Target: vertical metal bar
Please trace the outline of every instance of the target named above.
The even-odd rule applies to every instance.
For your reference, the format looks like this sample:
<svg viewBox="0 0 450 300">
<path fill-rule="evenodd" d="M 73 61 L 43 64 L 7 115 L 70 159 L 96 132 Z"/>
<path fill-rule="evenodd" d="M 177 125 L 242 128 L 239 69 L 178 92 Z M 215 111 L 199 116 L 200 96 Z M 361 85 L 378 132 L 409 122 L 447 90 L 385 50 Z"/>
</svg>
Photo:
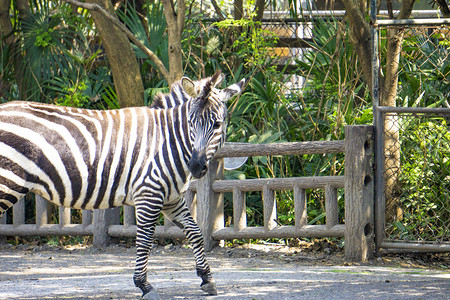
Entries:
<svg viewBox="0 0 450 300">
<path fill-rule="evenodd" d="M 372 95 L 373 107 L 377 109 L 380 105 L 379 92 L 379 64 L 378 45 L 377 10 L 377 0 L 371 0 L 371 24 L 372 22 L 371 30 L 372 50 L 371 54 L 372 54 L 371 60 L 372 70 Z M 374 111 L 374 119 L 376 117 Z"/>
<path fill-rule="evenodd" d="M 383 138 L 383 116 L 380 107 L 379 80 L 379 72 L 380 68 L 379 63 L 377 14 L 377 0 L 371 0 L 370 6 L 371 10 L 370 14 L 372 25 L 371 31 L 372 45 L 372 89 L 373 113 L 375 132 L 375 149 L 374 153 L 375 157 L 375 191 L 374 189 L 375 205 L 374 209 L 375 219 L 375 250 L 377 254 L 384 237 L 385 215 L 384 190 L 384 181 L 383 176 L 384 168 L 383 147 L 384 143 Z"/>
</svg>

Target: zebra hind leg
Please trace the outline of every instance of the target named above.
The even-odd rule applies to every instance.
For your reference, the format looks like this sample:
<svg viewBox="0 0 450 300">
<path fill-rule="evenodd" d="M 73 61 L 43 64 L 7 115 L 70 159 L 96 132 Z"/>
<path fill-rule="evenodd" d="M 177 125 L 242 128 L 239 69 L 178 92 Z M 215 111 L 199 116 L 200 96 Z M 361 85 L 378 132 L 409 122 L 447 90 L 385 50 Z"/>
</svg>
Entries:
<svg viewBox="0 0 450 300">
<path fill-rule="evenodd" d="M 163 208 L 163 213 L 177 226 L 182 229 L 186 237 L 192 246 L 196 264 L 197 275 L 203 280 L 200 286 L 203 291 L 210 295 L 217 295 L 216 285 L 205 257 L 204 246 L 203 248 L 204 243 L 200 228 L 193 219 L 183 200 L 178 206 L 171 208 Z"/>
<path fill-rule="evenodd" d="M 143 294 L 141 299 L 152 300 L 157 300 L 162 299 L 157 291 L 147 280 L 147 267 L 149 254 L 152 244 L 156 221 L 159 215 L 160 210 L 151 212 L 147 211 L 143 212 L 143 208 L 136 206 L 137 225 L 136 248 L 136 263 L 134 277 L 133 277 L 136 287 L 140 288 Z"/>
</svg>

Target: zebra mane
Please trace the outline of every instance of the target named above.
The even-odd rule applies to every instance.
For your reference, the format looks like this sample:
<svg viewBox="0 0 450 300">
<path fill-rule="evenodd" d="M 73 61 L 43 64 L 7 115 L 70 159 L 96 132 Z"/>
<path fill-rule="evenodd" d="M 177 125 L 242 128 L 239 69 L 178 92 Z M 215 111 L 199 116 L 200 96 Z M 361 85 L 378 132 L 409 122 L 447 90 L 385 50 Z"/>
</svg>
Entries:
<svg viewBox="0 0 450 300">
<path fill-rule="evenodd" d="M 150 108 L 162 109 L 166 109 L 175 107 L 183 104 L 192 98 L 185 90 L 182 84 L 182 79 L 173 84 L 168 94 L 158 93 L 153 97 L 153 101 Z M 223 74 L 219 71 L 212 76 L 194 81 L 195 90 L 197 94 L 202 95 L 205 101 L 210 93 L 212 87 L 215 87 L 221 83 L 223 79 Z"/>
<path fill-rule="evenodd" d="M 174 107 L 181 105 L 190 99 L 190 97 L 184 90 L 181 84 L 181 80 L 174 83 L 171 88 L 169 94 L 158 93 L 153 97 L 153 101 L 150 108 L 162 109 L 166 109 Z"/>
</svg>

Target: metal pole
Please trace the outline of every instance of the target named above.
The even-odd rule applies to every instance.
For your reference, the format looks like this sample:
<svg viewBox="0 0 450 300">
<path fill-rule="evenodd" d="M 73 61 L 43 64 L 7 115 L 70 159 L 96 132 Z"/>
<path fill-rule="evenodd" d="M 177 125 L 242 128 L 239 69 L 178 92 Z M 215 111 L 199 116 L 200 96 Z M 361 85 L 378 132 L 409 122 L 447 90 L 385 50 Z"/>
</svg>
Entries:
<svg viewBox="0 0 450 300">
<path fill-rule="evenodd" d="M 376 20 L 376 24 L 380 26 L 396 26 L 403 25 L 401 26 L 414 25 L 443 25 L 450 24 L 450 18 L 444 18 L 442 19 L 392 19 L 380 20 Z"/>
<path fill-rule="evenodd" d="M 384 232 L 385 214 L 383 170 L 384 165 L 383 158 L 383 123 L 381 111 L 379 109 L 380 105 L 379 84 L 378 30 L 377 29 L 377 0 L 371 0 L 370 12 L 372 27 L 371 26 L 372 49 L 372 89 L 373 113 L 375 132 L 375 153 L 375 172 L 374 199 L 375 237 L 375 252 L 378 254 L 380 246 L 384 238 Z"/>
</svg>

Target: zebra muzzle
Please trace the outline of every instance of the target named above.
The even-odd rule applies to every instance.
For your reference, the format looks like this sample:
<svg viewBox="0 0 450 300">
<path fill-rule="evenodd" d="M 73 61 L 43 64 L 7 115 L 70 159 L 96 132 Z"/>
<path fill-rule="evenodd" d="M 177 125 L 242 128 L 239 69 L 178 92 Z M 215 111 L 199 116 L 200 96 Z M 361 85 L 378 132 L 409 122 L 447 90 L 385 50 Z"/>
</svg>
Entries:
<svg viewBox="0 0 450 300">
<path fill-rule="evenodd" d="M 189 170 L 194 178 L 198 179 L 204 176 L 208 170 L 206 152 L 204 148 L 202 151 L 198 151 L 194 149 L 192 153 L 191 159 L 189 160 L 188 165 Z"/>
</svg>

